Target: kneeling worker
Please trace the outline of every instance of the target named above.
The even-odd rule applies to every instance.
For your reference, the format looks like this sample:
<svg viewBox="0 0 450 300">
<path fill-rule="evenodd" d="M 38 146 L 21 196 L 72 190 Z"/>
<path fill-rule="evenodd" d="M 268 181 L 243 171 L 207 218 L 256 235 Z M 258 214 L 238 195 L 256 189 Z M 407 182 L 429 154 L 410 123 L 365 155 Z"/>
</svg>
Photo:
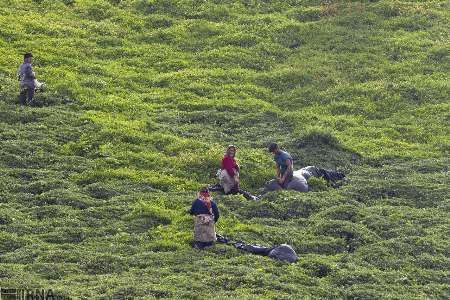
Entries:
<svg viewBox="0 0 450 300">
<path fill-rule="evenodd" d="M 280 150 L 277 144 L 271 143 L 269 146 L 269 151 L 273 153 L 277 168 L 277 178 L 268 182 L 265 186 L 264 193 L 271 191 L 282 189 L 289 189 L 301 192 L 308 192 L 309 188 L 307 180 L 311 177 L 322 177 L 334 187 L 337 187 L 335 180 L 342 180 L 346 176 L 341 172 L 327 170 L 314 166 L 310 166 L 304 167 L 297 171 L 293 171 L 293 161 L 291 155 L 285 151 Z"/>
<path fill-rule="evenodd" d="M 239 190 L 239 166 L 235 160 L 236 148 L 234 145 L 229 145 L 226 150 L 226 152 L 221 163 L 221 168 L 219 176 L 220 184 L 223 189 L 225 194 L 233 193 L 237 193 Z"/>
<path fill-rule="evenodd" d="M 208 188 L 204 188 L 199 191 L 198 197 L 192 204 L 191 208 L 189 212 L 190 214 L 195 216 L 194 237 L 194 247 L 198 249 L 202 249 L 209 246 L 212 246 L 216 240 L 215 224 L 219 218 L 219 211 L 217 206 L 210 196 Z"/>
<path fill-rule="evenodd" d="M 235 158 L 236 152 L 236 146 L 232 145 L 229 145 L 226 150 L 225 154 L 221 162 L 221 167 L 218 171 L 219 184 L 214 185 L 209 188 L 210 191 L 221 191 L 227 194 L 241 194 L 248 200 L 255 200 L 256 196 L 253 195 L 249 192 L 240 188 L 240 183 L 239 174 L 240 168 Z"/>
<path fill-rule="evenodd" d="M 293 159 L 291 155 L 287 152 L 280 149 L 276 143 L 271 143 L 268 148 L 269 152 L 270 152 L 274 155 L 274 159 L 276 163 L 276 169 L 277 174 L 276 181 L 281 188 L 287 188 L 293 177 Z"/>
</svg>

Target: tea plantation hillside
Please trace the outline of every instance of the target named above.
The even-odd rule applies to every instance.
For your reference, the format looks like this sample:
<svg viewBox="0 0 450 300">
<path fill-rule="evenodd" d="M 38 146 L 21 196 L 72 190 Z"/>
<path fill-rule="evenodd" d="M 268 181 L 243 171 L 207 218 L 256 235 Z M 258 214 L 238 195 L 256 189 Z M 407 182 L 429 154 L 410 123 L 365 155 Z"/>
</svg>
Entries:
<svg viewBox="0 0 450 300">
<path fill-rule="evenodd" d="M 0 2 L 0 287 L 56 289 L 75 299 L 319 299 L 450 299 L 450 42 L 450 1 L 433 1 L 205 0 L 4 0 Z M 341 170 L 348 176 L 341 188 L 333 189 L 317 179 L 311 193 L 281 192 L 268 193 L 261 201 L 247 201 L 241 196 L 214 195 L 222 214 L 216 229 L 230 238 L 267 245 L 290 243 L 300 256 L 296 264 L 288 264 L 242 252 L 230 246 L 218 245 L 202 252 L 191 247 L 193 221 L 187 212 L 200 186 L 215 183 L 215 174 L 227 144 L 237 144 L 242 185 L 256 194 L 274 174 L 274 163 L 265 146 L 275 140 L 294 156 L 296 169 L 310 164 Z M 35 75 L 48 86 L 30 106 L 20 106 L 17 101 L 18 87 L 16 72 L 25 51 L 33 50 Z"/>
</svg>

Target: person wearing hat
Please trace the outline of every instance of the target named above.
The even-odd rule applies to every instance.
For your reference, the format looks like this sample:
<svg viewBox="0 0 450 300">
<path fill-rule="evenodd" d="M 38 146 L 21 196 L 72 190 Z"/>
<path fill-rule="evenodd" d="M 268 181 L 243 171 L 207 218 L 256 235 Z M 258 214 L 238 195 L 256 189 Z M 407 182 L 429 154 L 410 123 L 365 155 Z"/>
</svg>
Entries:
<svg viewBox="0 0 450 300">
<path fill-rule="evenodd" d="M 268 147 L 269 152 L 273 154 L 276 165 L 276 180 L 278 184 L 279 184 L 281 188 L 287 188 L 289 184 L 293 177 L 293 159 L 291 155 L 287 152 L 280 149 L 276 143 L 271 143 Z"/>
<path fill-rule="evenodd" d="M 217 206 L 210 196 L 208 188 L 204 186 L 200 191 L 196 200 L 192 204 L 191 208 L 189 212 L 190 214 L 195 216 L 194 235 L 194 247 L 198 249 L 202 249 L 209 246 L 212 246 L 216 240 L 215 224 L 219 218 L 219 211 Z"/>
<path fill-rule="evenodd" d="M 36 86 L 35 85 L 35 74 L 32 68 L 32 59 L 33 55 L 29 52 L 24 54 L 24 62 L 19 66 L 18 73 L 19 85 L 20 89 L 19 100 L 20 104 L 25 105 L 27 102 L 30 103 L 32 102 L 34 95 Z"/>
<path fill-rule="evenodd" d="M 221 169 L 219 175 L 220 184 L 223 189 L 225 194 L 233 193 L 237 193 L 239 190 L 239 166 L 235 160 L 236 148 L 234 145 L 229 145 L 226 150 L 226 152 L 222 160 L 221 165 Z"/>
</svg>

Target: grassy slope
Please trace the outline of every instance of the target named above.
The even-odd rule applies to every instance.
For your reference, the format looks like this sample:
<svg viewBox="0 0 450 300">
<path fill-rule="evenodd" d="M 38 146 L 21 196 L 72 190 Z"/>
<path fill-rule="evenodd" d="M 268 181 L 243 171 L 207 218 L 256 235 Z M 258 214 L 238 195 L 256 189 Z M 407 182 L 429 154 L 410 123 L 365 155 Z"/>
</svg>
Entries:
<svg viewBox="0 0 450 300">
<path fill-rule="evenodd" d="M 282 298 L 292 296 L 366 298 L 447 298 L 450 266 L 449 251 L 449 134 L 450 8 L 447 1 L 374 1 L 352 2 L 306 1 L 94 1 L 78 0 L 72 6 L 60 1 L 28 1 L 10 0 L 0 3 L 0 286 L 60 288 L 74 297 L 94 298 L 127 296 L 150 297 Z M 297 166 L 315 164 L 347 170 L 349 180 L 343 188 L 304 194 L 278 192 L 257 203 L 244 201 L 240 196 L 216 196 L 223 215 L 217 230 L 229 236 L 266 245 L 284 242 L 292 244 L 300 255 L 300 263 L 288 265 L 219 245 L 205 252 L 190 249 L 192 221 L 185 213 L 199 186 L 211 183 L 225 144 L 238 144 L 244 185 L 255 191 L 273 174 L 272 160 L 263 147 L 275 139 L 295 155 Z M 46 93 L 37 96 L 36 107 L 19 107 L 16 103 L 17 83 L 14 76 L 22 52 L 33 48 L 36 74 L 50 87 Z"/>
</svg>

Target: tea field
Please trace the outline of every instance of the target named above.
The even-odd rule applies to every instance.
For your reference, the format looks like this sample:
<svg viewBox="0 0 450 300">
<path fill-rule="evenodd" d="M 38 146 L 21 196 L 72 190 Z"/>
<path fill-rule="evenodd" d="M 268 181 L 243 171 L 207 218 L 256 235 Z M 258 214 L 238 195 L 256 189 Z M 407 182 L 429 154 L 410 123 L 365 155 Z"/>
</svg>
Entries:
<svg viewBox="0 0 450 300">
<path fill-rule="evenodd" d="M 450 2 L 441 0 L 422 1 L 386 0 L 344 1 L 304 0 L 3 0 L 0 4 L 0 287 L 54 289 L 76 299 L 450 299 Z M 220 244 L 202 251 L 191 248 L 193 220 L 187 213 L 199 187 L 217 182 L 214 177 L 227 144 L 237 144 L 242 186 L 258 195 L 275 172 L 274 162 L 266 147 L 275 140 L 295 158 L 295 168 L 312 165 L 345 171 L 347 179 L 337 190 L 316 180 L 310 193 L 284 191 L 269 193 L 258 201 L 246 201 L 242 196 L 213 194 L 221 212 L 216 231 L 233 239 L 270 246 L 281 243 L 291 244 L 300 256 L 297 263 L 289 264 L 254 255 Z M 30 106 L 19 106 L 17 72 L 24 52 L 33 50 L 36 77 L 48 86 Z"/>
</svg>

